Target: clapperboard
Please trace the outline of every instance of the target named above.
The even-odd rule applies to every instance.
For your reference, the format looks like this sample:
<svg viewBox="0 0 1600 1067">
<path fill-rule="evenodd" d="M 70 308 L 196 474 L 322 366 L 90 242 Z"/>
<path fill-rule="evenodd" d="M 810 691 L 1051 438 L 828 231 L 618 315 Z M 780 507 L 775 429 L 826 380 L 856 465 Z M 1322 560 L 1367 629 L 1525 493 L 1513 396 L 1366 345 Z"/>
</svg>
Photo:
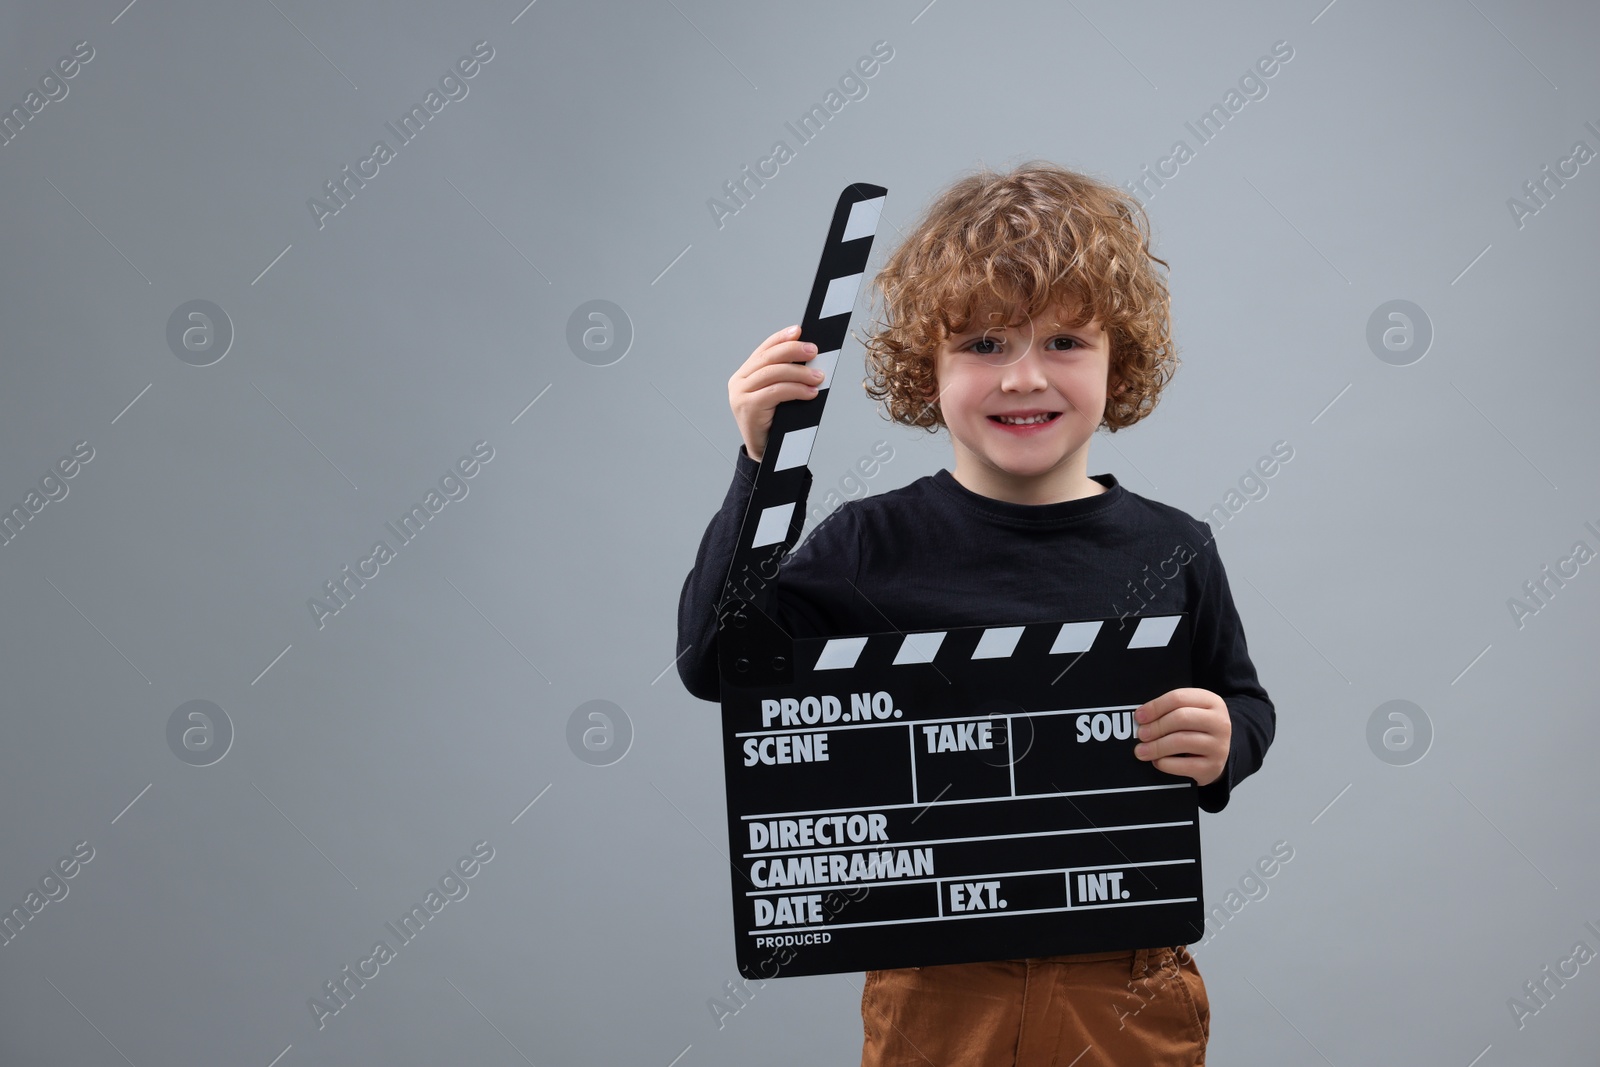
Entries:
<svg viewBox="0 0 1600 1067">
<path fill-rule="evenodd" d="M 719 663 L 736 955 L 745 978 L 766 978 L 1186 944 L 1204 935 L 1197 785 L 1135 757 L 1134 709 L 1163 692 L 1189 684 L 1189 618 L 1178 614 L 793 640 L 767 613 L 780 563 L 802 531 L 804 475 L 885 199 L 886 189 L 857 182 L 839 197 L 800 333 L 819 347 L 811 362 L 826 374 L 815 398 L 778 404 L 718 612 Z"/>
</svg>

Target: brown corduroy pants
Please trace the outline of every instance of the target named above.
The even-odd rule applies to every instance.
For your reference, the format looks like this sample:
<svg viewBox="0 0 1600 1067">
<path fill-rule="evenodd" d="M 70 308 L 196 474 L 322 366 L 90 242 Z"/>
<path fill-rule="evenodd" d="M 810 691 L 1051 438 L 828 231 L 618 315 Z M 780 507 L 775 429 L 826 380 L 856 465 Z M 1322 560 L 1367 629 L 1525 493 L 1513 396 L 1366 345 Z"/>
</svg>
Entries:
<svg viewBox="0 0 1600 1067">
<path fill-rule="evenodd" d="M 862 1067 L 1186 1067 L 1205 1064 L 1210 1012 L 1204 982 L 1186 946 L 1168 947 L 866 972 L 861 1004 L 864 1032 Z"/>
</svg>

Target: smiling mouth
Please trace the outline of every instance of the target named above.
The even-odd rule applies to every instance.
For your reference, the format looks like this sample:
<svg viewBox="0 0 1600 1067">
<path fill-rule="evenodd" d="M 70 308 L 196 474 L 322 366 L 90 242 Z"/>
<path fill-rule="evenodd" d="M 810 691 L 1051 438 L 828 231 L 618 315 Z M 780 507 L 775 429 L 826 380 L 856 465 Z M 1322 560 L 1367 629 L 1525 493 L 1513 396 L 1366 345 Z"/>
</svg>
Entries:
<svg viewBox="0 0 1600 1067">
<path fill-rule="evenodd" d="M 1033 425 L 1051 422 L 1060 416 L 1061 412 L 1051 412 L 1019 419 L 993 415 L 988 416 L 989 420 L 1004 425 Z"/>
</svg>

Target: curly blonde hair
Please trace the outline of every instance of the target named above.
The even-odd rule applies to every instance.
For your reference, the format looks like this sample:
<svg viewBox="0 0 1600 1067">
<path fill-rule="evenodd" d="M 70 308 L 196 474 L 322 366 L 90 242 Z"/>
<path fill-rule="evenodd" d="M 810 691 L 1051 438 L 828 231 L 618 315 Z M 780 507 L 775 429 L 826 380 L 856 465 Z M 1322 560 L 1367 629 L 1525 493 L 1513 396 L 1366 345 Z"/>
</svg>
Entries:
<svg viewBox="0 0 1600 1067">
<path fill-rule="evenodd" d="M 885 311 L 865 339 L 869 375 L 864 384 L 869 397 L 884 405 L 889 420 L 935 432 L 945 423 L 937 398 L 936 353 L 950 336 L 966 331 L 978 316 L 1004 309 L 1014 316 L 1005 325 L 1020 325 L 1056 303 L 1080 312 L 1074 327 L 1098 318 L 1110 341 L 1108 397 L 1102 425 L 1112 432 L 1133 425 L 1151 412 L 1179 363 L 1170 330 L 1170 301 L 1166 283 L 1151 264 L 1168 265 L 1150 252 L 1149 220 L 1138 201 L 1114 186 L 1043 160 L 1033 160 L 1004 175 L 987 169 L 959 180 L 940 194 L 872 281 Z"/>
</svg>

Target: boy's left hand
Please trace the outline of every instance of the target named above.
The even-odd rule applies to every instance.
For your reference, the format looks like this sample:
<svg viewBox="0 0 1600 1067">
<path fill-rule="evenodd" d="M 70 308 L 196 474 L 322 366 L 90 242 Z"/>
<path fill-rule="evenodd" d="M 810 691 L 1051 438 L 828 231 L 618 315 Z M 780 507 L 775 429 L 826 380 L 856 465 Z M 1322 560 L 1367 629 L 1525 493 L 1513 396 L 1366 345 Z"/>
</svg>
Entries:
<svg viewBox="0 0 1600 1067">
<path fill-rule="evenodd" d="M 1192 777 L 1202 787 L 1219 778 L 1225 767 L 1231 743 L 1231 720 L 1226 704 L 1220 696 L 1208 690 L 1193 687 L 1170 690 L 1135 710 L 1136 733 L 1140 741 L 1135 747 L 1135 755 L 1140 759 L 1153 760 L 1156 767 L 1166 773 Z"/>
</svg>

